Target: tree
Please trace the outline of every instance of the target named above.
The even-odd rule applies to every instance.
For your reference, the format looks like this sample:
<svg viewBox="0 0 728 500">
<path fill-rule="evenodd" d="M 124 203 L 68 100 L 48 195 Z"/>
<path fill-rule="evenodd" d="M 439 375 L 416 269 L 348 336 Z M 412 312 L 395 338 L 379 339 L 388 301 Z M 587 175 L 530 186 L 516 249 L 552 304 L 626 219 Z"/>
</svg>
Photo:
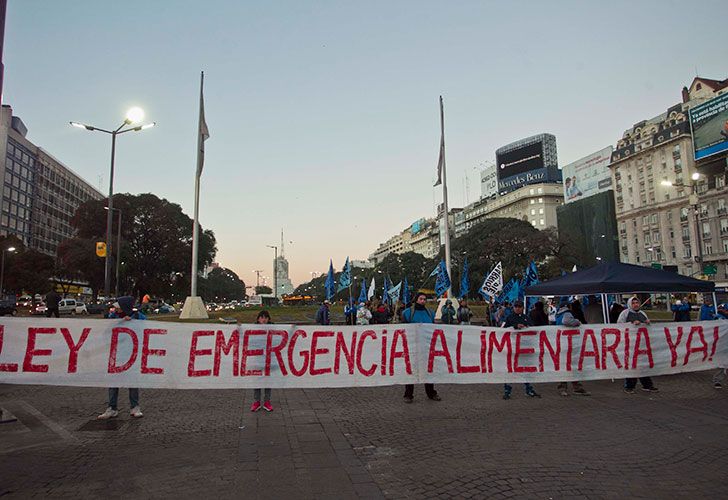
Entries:
<svg viewBox="0 0 728 500">
<path fill-rule="evenodd" d="M 206 279 L 200 279 L 200 296 L 206 301 L 214 302 L 219 301 L 243 300 L 246 296 L 245 291 L 245 284 L 238 276 L 238 275 L 229 269 L 223 268 L 216 268 L 211 271 Z"/>
<path fill-rule="evenodd" d="M 267 286 L 261 285 L 255 287 L 255 291 L 256 295 L 271 294 L 272 294 L 272 288 Z"/>
<path fill-rule="evenodd" d="M 4 264 L 3 289 L 7 292 L 18 295 L 26 291 L 31 294 L 48 292 L 52 285 L 51 280 L 54 270 L 54 262 L 52 257 L 32 249 L 27 249 L 21 240 L 12 235 L 0 237 L 0 249 L 6 250 L 12 246 L 16 249 L 12 252 L 4 251 Z"/>
<path fill-rule="evenodd" d="M 191 267 L 192 221 L 182 210 L 179 205 L 146 192 L 138 195 L 120 194 L 114 195 L 114 207 L 122 210 L 121 236 L 122 242 L 120 255 L 121 273 L 120 293 L 133 291 L 138 297 L 146 293 L 165 296 L 173 293 L 184 276 L 189 276 Z M 102 241 L 106 232 L 106 200 L 90 200 L 79 207 L 71 222 L 78 234 L 67 245 L 75 250 L 91 241 Z M 103 259 L 95 257 L 93 247 L 90 254 L 101 263 L 101 270 L 95 265 L 88 267 L 88 255 L 69 250 L 64 266 L 68 271 L 86 269 L 86 278 L 96 290 L 104 283 L 103 268 Z M 199 227 L 199 245 L 198 268 L 202 269 L 211 263 L 216 251 L 214 232 Z M 117 235 L 118 221 L 116 215 L 113 219 L 112 234 Z"/>
</svg>

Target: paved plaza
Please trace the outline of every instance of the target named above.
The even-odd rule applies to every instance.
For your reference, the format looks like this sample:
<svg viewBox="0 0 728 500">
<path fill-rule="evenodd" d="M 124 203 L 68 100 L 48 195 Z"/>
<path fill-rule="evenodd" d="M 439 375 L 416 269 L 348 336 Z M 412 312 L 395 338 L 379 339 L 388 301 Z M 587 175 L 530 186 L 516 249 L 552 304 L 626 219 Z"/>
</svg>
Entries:
<svg viewBox="0 0 728 500">
<path fill-rule="evenodd" d="M 146 498 L 527 498 L 724 498 L 728 463 L 728 390 L 713 390 L 708 372 L 655 378 L 661 393 L 623 394 L 620 381 L 586 382 L 593 395 L 561 397 L 553 384 L 536 385 L 543 399 L 527 399 L 516 385 L 511 401 L 502 401 L 500 385 L 439 385 L 442 402 L 428 401 L 418 386 L 413 405 L 402 404 L 402 387 L 301 390 L 273 390 L 274 413 L 249 413 L 252 390 L 142 390 L 143 420 L 130 420 L 125 389 L 120 396 L 120 418 L 104 423 L 93 420 L 105 407 L 105 389 L 0 385 L 0 405 L 18 417 L 18 422 L 0 425 L 0 496 L 10 498 L 54 497 L 85 498 L 111 497 Z"/>
</svg>

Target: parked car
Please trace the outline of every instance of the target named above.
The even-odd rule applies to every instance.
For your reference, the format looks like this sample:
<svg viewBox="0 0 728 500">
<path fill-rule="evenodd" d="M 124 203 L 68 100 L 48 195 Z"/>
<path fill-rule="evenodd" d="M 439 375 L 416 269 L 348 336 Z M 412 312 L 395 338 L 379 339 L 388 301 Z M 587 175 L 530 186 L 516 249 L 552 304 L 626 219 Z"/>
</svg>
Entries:
<svg viewBox="0 0 728 500">
<path fill-rule="evenodd" d="M 2 299 L 4 300 L 0 300 L 0 316 L 9 315 L 15 316 L 17 313 L 16 301 L 14 299 L 12 300 Z"/>
<path fill-rule="evenodd" d="M 154 309 L 154 313 L 157 314 L 161 314 L 174 313 L 176 312 L 175 308 L 171 305 L 164 303 L 160 303 L 162 304 L 158 307 Z"/>
<path fill-rule="evenodd" d="M 90 303 L 86 304 L 87 314 L 104 314 L 107 312 L 108 306 L 103 303 Z"/>
<path fill-rule="evenodd" d="M 42 302 L 36 304 L 32 307 L 30 311 L 31 315 L 45 315 L 47 311 L 47 309 L 46 304 Z"/>
<path fill-rule="evenodd" d="M 86 306 L 83 302 L 72 299 L 62 299 L 59 304 L 59 314 L 69 314 L 73 315 L 82 314 L 88 314 Z"/>
</svg>

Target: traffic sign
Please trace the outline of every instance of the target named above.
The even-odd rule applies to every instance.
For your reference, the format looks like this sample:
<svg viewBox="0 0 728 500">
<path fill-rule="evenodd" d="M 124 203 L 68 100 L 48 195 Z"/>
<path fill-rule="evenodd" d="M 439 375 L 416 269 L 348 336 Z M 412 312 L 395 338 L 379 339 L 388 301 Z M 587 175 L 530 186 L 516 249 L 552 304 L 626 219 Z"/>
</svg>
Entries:
<svg viewBox="0 0 728 500">
<path fill-rule="evenodd" d="M 96 242 L 96 255 L 99 257 L 106 257 L 107 253 L 107 249 L 106 244 L 105 242 Z"/>
<path fill-rule="evenodd" d="M 717 266 L 714 264 L 707 264 L 703 266 L 703 274 L 708 275 L 716 275 L 717 273 Z"/>
<path fill-rule="evenodd" d="M 663 268 L 662 264 L 658 263 L 653 263 L 652 262 L 651 267 L 658 270 L 662 270 Z"/>
</svg>

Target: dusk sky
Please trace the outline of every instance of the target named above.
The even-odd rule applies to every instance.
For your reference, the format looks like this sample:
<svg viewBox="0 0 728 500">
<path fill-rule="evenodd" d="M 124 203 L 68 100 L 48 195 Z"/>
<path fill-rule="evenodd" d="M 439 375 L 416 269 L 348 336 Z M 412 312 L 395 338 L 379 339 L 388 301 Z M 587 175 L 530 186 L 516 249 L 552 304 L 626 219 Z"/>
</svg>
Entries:
<svg viewBox="0 0 728 500">
<path fill-rule="evenodd" d="M 5 77 L 3 100 L 27 124 L 29 137 L 93 185 L 108 193 L 110 137 L 70 127 L 71 119 L 109 129 L 120 124 L 128 107 L 141 106 L 157 127 L 118 138 L 115 192 L 151 192 L 177 203 L 192 217 L 200 70 L 204 70 L 206 115 L 210 132 L 202 181 L 201 224 L 215 232 L 219 251 L 215 260 L 238 273 L 249 284 L 255 284 L 254 268 L 271 276 L 273 251 L 265 245 L 279 244 L 281 227 L 286 230 L 286 252 L 294 285 L 309 280 L 311 271 L 325 272 L 331 257 L 339 269 L 346 258 L 365 259 L 382 242 L 421 217 L 432 217 L 442 193 L 433 186 L 439 143 L 438 95 L 444 95 L 450 207 L 466 203 L 465 176 L 470 176 L 470 203 L 480 195 L 479 165 L 493 161 L 497 147 L 543 131 L 556 135 L 560 166 L 614 143 L 635 122 L 658 115 L 680 100 L 680 90 L 697 75 L 718 79 L 728 78 L 728 45 L 725 38 L 728 3 L 723 0 L 689 3 L 674 1 L 561 2 L 309 1 L 128 1 L 124 2 L 9 0 L 4 51 Z"/>
</svg>

